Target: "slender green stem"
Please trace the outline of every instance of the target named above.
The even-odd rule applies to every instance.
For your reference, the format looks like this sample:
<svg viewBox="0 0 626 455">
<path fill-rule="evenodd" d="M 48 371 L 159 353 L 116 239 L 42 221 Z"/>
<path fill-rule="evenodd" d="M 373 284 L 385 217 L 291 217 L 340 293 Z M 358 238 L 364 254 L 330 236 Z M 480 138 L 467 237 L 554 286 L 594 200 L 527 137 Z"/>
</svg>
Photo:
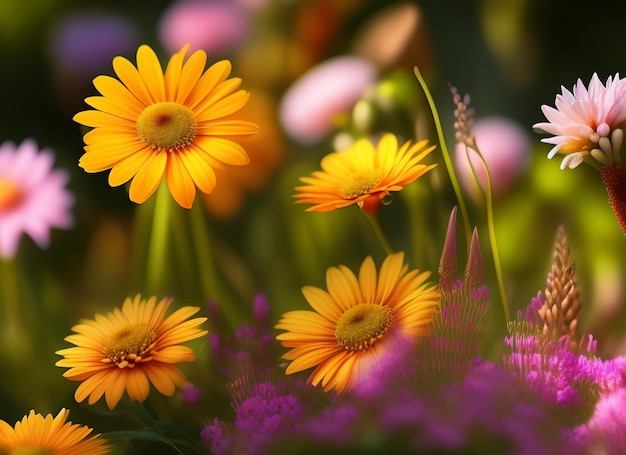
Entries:
<svg viewBox="0 0 626 455">
<path fill-rule="evenodd" d="M 133 401 L 133 403 L 136 403 L 135 409 L 140 413 L 138 417 L 156 431 L 158 435 L 162 438 L 163 442 L 173 448 L 178 454 L 183 455 L 184 454 L 171 439 L 167 437 L 152 414 L 145 406 L 143 403 Z"/>
<path fill-rule="evenodd" d="M 16 258 L 4 260 L 0 259 L 1 274 L 0 282 L 2 289 L 2 302 L 4 306 L 5 316 L 3 332 L 4 350 L 18 356 L 23 353 L 29 340 L 25 335 L 20 315 L 18 280 L 16 268 L 17 268 Z"/>
<path fill-rule="evenodd" d="M 163 182 L 157 190 L 155 197 L 155 202 L 150 237 L 150 242 L 147 253 L 146 276 L 145 287 L 146 285 L 146 292 L 157 292 L 159 283 L 163 280 L 167 255 L 167 245 L 169 226 L 170 205 L 171 201 L 167 185 Z"/>
<path fill-rule="evenodd" d="M 368 220 L 373 228 L 375 233 L 377 237 L 381 243 L 387 255 L 393 254 L 393 250 L 384 233 L 381 227 L 377 217 L 374 215 L 361 210 Z"/>
<path fill-rule="evenodd" d="M 213 255 L 210 245 L 210 235 L 203 211 L 198 204 L 195 204 L 190 211 L 191 230 L 198 268 L 201 276 L 201 284 L 204 298 L 208 298 L 215 294 L 217 287 L 217 282 L 214 263 L 212 259 Z"/>
<path fill-rule="evenodd" d="M 510 313 L 508 305 L 508 301 L 505 290 L 496 239 L 495 230 L 495 224 L 493 214 L 493 207 L 492 182 L 489 169 L 485 160 L 478 147 L 472 147 L 472 150 L 477 154 L 481 161 L 484 168 L 487 179 L 487 188 L 485 192 L 479 184 L 480 190 L 486 201 L 487 221 L 489 237 L 494 263 L 495 270 L 506 323 L 510 323 Z M 476 181 L 478 181 L 475 171 L 471 163 L 471 159 L 468 159 L 472 173 Z"/>
<path fill-rule="evenodd" d="M 432 114 L 440 145 L 442 154 L 451 183 L 458 201 L 459 207 L 462 216 L 468 249 L 471 242 L 471 236 L 472 230 L 470 226 L 469 218 L 467 210 L 455 172 L 453 167 L 451 158 L 446 145 L 442 127 L 437 109 L 431 94 L 418 68 L 415 66 L 414 71 L 420 85 L 426 97 Z"/>
</svg>

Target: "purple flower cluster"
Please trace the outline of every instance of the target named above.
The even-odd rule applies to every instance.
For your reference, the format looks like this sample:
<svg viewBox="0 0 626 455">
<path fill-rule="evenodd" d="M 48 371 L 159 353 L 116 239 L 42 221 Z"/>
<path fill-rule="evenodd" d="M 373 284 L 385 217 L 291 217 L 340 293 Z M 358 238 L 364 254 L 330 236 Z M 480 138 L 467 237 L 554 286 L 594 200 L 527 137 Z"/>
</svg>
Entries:
<svg viewBox="0 0 626 455">
<path fill-rule="evenodd" d="M 291 376 L 286 377 L 277 364 L 267 326 L 269 308 L 263 296 L 256 297 L 254 309 L 255 323 L 235 329 L 234 343 L 221 335 L 214 335 L 210 343 L 230 384 L 231 403 L 235 411 L 234 420 L 226 422 L 216 418 L 202 430 L 201 436 L 215 455 L 238 453 L 260 454 L 279 453 L 427 453 L 431 454 L 486 453 L 521 455 L 583 454 L 593 450 L 610 454 L 626 453 L 626 413 L 622 412 L 626 404 L 626 356 L 604 361 L 596 357 L 597 341 L 590 335 L 575 344 L 567 335 L 556 341 L 541 333 L 535 314 L 543 304 L 542 293 L 532 300 L 525 321 L 520 314 L 503 346 L 507 351 L 501 364 L 484 361 L 478 355 L 479 343 L 487 329 L 483 317 L 487 308 L 487 290 L 480 282 L 482 264 L 474 251 L 463 280 L 451 279 L 453 270 L 449 258 L 443 264 L 447 279 L 441 281 L 442 300 L 441 313 L 432 327 L 432 337 L 418 344 L 398 342 L 396 350 L 377 364 L 365 382 L 348 394 L 323 394 L 319 401 L 319 390 L 308 387 Z M 449 242 L 447 250 L 450 257 L 454 254 Z"/>
<path fill-rule="evenodd" d="M 514 374 L 490 363 L 477 360 L 463 381 L 444 385 L 432 394 L 427 395 L 413 387 L 391 387 L 376 397 L 344 396 L 339 397 L 318 413 L 304 418 L 299 426 L 291 432 L 291 437 L 275 441 L 273 448 L 277 453 L 289 453 L 297 448 L 306 447 L 309 453 L 423 453 L 453 454 L 460 453 L 494 453 L 520 455 L 549 455 L 559 453 L 563 446 L 557 427 L 550 421 L 550 415 L 538 405 L 526 401 L 519 391 L 519 383 Z"/>
<path fill-rule="evenodd" d="M 624 386 L 626 375 L 626 359 L 621 357 L 605 361 L 596 357 L 597 342 L 590 334 L 577 344 L 566 335 L 555 341 L 544 335 L 537 326 L 537 311 L 543 304 L 543 294 L 539 293 L 531 302 L 526 312 L 526 321 L 521 320 L 520 314 L 510 337 L 505 338 L 505 344 L 511 351 L 503 356 L 504 367 L 518 375 L 524 391 L 532 399 L 536 400 L 558 420 L 567 426 L 575 426 L 587 421 L 591 417 L 602 394 L 610 393 Z"/>
<path fill-rule="evenodd" d="M 213 424 L 206 426 L 201 433 L 202 439 L 209 444 L 214 454 L 231 453 L 238 453 L 257 454 L 264 453 L 277 434 L 295 428 L 303 413 L 305 407 L 294 394 L 278 394 L 275 386 L 268 382 L 264 382 L 255 385 L 252 389 L 249 397 L 236 407 L 236 418 L 234 422 L 234 427 L 230 428 L 220 422 L 218 418 L 214 419 Z"/>
</svg>

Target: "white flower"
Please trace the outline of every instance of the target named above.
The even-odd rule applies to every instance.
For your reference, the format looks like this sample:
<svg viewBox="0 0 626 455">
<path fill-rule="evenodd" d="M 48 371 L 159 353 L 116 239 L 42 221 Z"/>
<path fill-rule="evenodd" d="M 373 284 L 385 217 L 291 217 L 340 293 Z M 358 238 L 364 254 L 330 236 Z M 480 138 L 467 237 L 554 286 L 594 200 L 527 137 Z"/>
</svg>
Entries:
<svg viewBox="0 0 626 455">
<path fill-rule="evenodd" d="M 541 122 L 533 125 L 535 131 L 548 133 L 554 136 L 542 139 L 542 142 L 554 145 L 548 154 L 549 159 L 559 153 L 566 155 L 562 161 L 561 168 L 575 168 L 584 161 L 592 165 L 594 160 L 603 165 L 609 165 L 620 161 L 619 154 L 623 138 L 623 128 L 626 121 L 626 80 L 618 75 L 608 77 L 606 84 L 602 83 L 596 73 L 594 73 L 587 88 L 579 78 L 571 91 L 562 86 L 562 93 L 556 95 L 555 108 L 543 104 L 542 111 L 549 122 Z"/>
</svg>

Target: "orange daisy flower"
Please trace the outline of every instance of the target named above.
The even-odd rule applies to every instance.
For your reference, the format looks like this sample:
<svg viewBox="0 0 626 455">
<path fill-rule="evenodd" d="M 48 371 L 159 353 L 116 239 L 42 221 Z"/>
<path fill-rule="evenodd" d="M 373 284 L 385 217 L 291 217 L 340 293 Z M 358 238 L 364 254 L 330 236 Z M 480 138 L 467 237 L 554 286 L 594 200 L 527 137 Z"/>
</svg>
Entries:
<svg viewBox="0 0 626 455">
<path fill-rule="evenodd" d="M 69 415 L 69 410 L 63 408 L 55 418 L 50 414 L 44 416 L 31 410 L 28 416 L 25 416 L 12 427 L 4 421 L 0 420 L 0 453 L 21 454 L 36 454 L 65 455 L 78 454 L 101 455 L 110 453 L 111 448 L 106 440 L 97 435 L 88 436 L 93 432 L 91 428 L 65 421 Z"/>
<path fill-rule="evenodd" d="M 237 112 L 248 102 L 249 94 L 244 90 L 234 91 L 242 84 L 239 78 L 226 79 L 232 69 L 229 60 L 218 61 L 204 72 L 207 56 L 204 51 L 197 50 L 184 62 L 188 46 L 172 56 L 164 73 L 155 52 L 149 46 L 143 45 L 137 50 L 137 67 L 123 57 L 113 59 L 113 69 L 120 80 L 104 75 L 96 77 L 93 83 L 102 96 L 89 97 L 84 101 L 96 110 L 81 111 L 73 117 L 75 121 L 93 129 L 84 135 L 85 151 L 78 164 L 89 173 L 111 170 L 108 181 L 111 186 L 119 186 L 131 180 L 129 196 L 133 202 L 142 203 L 156 191 L 164 175 L 171 194 L 182 207 L 191 208 L 195 197 L 196 187 L 207 194 L 217 185 L 213 168 L 222 168 L 224 164 L 243 165 L 249 162 L 248 156 L 242 146 L 232 140 L 233 136 L 249 135 L 258 131 L 257 125 L 237 118 Z"/>
<path fill-rule="evenodd" d="M 87 398 L 90 405 L 96 403 L 104 394 L 108 408 L 113 409 L 126 391 L 130 399 L 142 402 L 148 397 L 151 383 L 159 392 L 167 396 L 173 396 L 176 386 L 183 387 L 186 383 L 185 377 L 174 364 L 195 361 L 195 355 L 191 348 L 180 344 L 206 335 L 208 331 L 198 328 L 207 318 L 187 319 L 201 309 L 189 306 L 181 308 L 166 318 L 165 315 L 172 299 L 167 297 L 156 304 L 156 296 L 143 301 L 138 294 L 134 299 L 126 298 L 121 309 L 117 308 L 106 316 L 97 314 L 94 320 L 83 320 L 71 329 L 76 333 L 64 338 L 74 346 L 56 352 L 63 357 L 55 365 L 70 368 L 62 375 L 70 380 L 82 381 L 75 393 L 76 402 L 81 402 Z"/>
<path fill-rule="evenodd" d="M 358 278 L 345 266 L 328 268 L 326 279 L 328 291 L 308 286 L 302 289 L 305 298 L 315 311 L 299 310 L 285 313 L 275 328 L 286 331 L 277 336 L 284 347 L 292 348 L 282 357 L 291 361 L 285 372 L 289 374 L 316 367 L 309 380 L 314 387 L 321 383 L 325 391 L 334 389 L 339 392 L 347 391 L 368 378 L 373 366 L 386 356 L 393 353 L 398 341 L 430 335 L 429 323 L 441 304 L 438 288 L 426 282 L 431 272 L 408 271 L 408 265 L 403 263 L 404 253 L 397 253 L 389 256 L 384 261 L 378 274 L 372 258 L 367 256 L 360 269 Z"/>
<path fill-rule="evenodd" d="M 313 172 L 310 177 L 301 177 L 301 181 L 308 185 L 295 187 L 297 203 L 314 204 L 306 210 L 324 212 L 356 204 L 366 212 L 375 213 L 382 199 L 393 191 L 399 191 L 406 185 L 414 181 L 436 165 L 421 165 L 421 160 L 433 150 L 436 146 L 426 147 L 427 141 L 421 141 L 413 145 L 409 141 L 399 148 L 396 137 L 391 134 L 384 134 L 376 147 L 367 139 L 358 140 L 345 151 L 332 153 L 323 158 L 321 162 L 322 171 Z"/>
</svg>

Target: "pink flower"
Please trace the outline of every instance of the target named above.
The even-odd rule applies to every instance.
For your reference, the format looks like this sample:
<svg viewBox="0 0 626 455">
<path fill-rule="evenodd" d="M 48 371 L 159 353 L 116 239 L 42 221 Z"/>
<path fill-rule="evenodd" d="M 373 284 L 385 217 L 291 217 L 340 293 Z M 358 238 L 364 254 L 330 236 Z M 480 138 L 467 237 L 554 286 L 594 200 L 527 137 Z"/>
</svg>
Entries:
<svg viewBox="0 0 626 455">
<path fill-rule="evenodd" d="M 591 440 L 592 447 L 596 449 L 593 453 L 622 454 L 626 452 L 626 433 L 624 430 L 626 423 L 626 414 L 624 411 L 626 404 L 626 389 L 621 388 L 607 395 L 602 395 L 596 406 L 595 411 L 593 416 L 585 426 Z"/>
<path fill-rule="evenodd" d="M 165 48 L 171 53 L 175 53 L 186 44 L 189 44 L 192 50 L 202 49 L 210 55 L 221 55 L 231 52 L 243 44 L 248 37 L 250 28 L 249 24 L 250 20 L 247 13 L 235 3 L 224 1 L 217 1 L 181 0 L 173 3 L 163 14 L 158 27 L 160 40 Z"/>
<path fill-rule="evenodd" d="M 626 122 L 626 79 L 620 78 L 618 74 L 607 79 L 606 86 L 601 82 L 596 73 L 593 73 L 588 90 L 579 78 L 572 92 L 561 86 L 562 94 L 556 96 L 555 108 L 543 104 L 542 110 L 548 122 L 537 123 L 533 127 L 536 131 L 550 134 L 554 137 L 543 138 L 542 142 L 554 145 L 547 156 L 552 159 L 558 152 L 566 155 L 561 164 L 561 169 L 568 168 L 573 169 L 583 162 L 593 165 L 596 159 L 602 166 L 620 162 L 619 153 L 622 144 L 624 123 Z"/>
<path fill-rule="evenodd" d="M 349 111 L 362 96 L 367 87 L 374 82 L 377 72 L 374 66 L 366 60 L 357 57 L 347 56 L 339 56 L 326 61 L 314 67 L 302 76 L 286 91 L 281 102 L 280 113 L 281 122 L 287 134 L 296 141 L 303 144 L 311 144 L 321 140 L 332 131 L 336 117 Z"/>
<path fill-rule="evenodd" d="M 531 147 L 526 131 L 516 123 L 503 117 L 488 117 L 475 121 L 472 130 L 478 147 L 489 169 L 493 193 L 500 194 L 505 193 L 527 169 L 530 161 L 530 153 Z M 472 150 L 467 151 L 464 142 L 458 142 L 455 147 L 455 163 L 458 170 L 461 183 L 468 192 L 477 195 L 477 189 L 472 172 L 472 167 L 481 187 L 486 191 L 487 185 L 487 175 L 484 167 L 478 155 Z"/>
<path fill-rule="evenodd" d="M 70 209 L 74 202 L 74 195 L 65 188 L 69 178 L 67 172 L 60 170 L 52 170 L 54 159 L 53 151 L 47 150 L 39 151 L 36 142 L 32 139 L 27 139 L 18 146 L 8 141 L 0 145 L 0 257 L 12 258 L 16 253 L 22 232 L 29 235 L 39 247 L 44 248 L 49 245 L 49 232 L 52 227 L 61 228 L 70 228 L 74 222 Z"/>
</svg>

